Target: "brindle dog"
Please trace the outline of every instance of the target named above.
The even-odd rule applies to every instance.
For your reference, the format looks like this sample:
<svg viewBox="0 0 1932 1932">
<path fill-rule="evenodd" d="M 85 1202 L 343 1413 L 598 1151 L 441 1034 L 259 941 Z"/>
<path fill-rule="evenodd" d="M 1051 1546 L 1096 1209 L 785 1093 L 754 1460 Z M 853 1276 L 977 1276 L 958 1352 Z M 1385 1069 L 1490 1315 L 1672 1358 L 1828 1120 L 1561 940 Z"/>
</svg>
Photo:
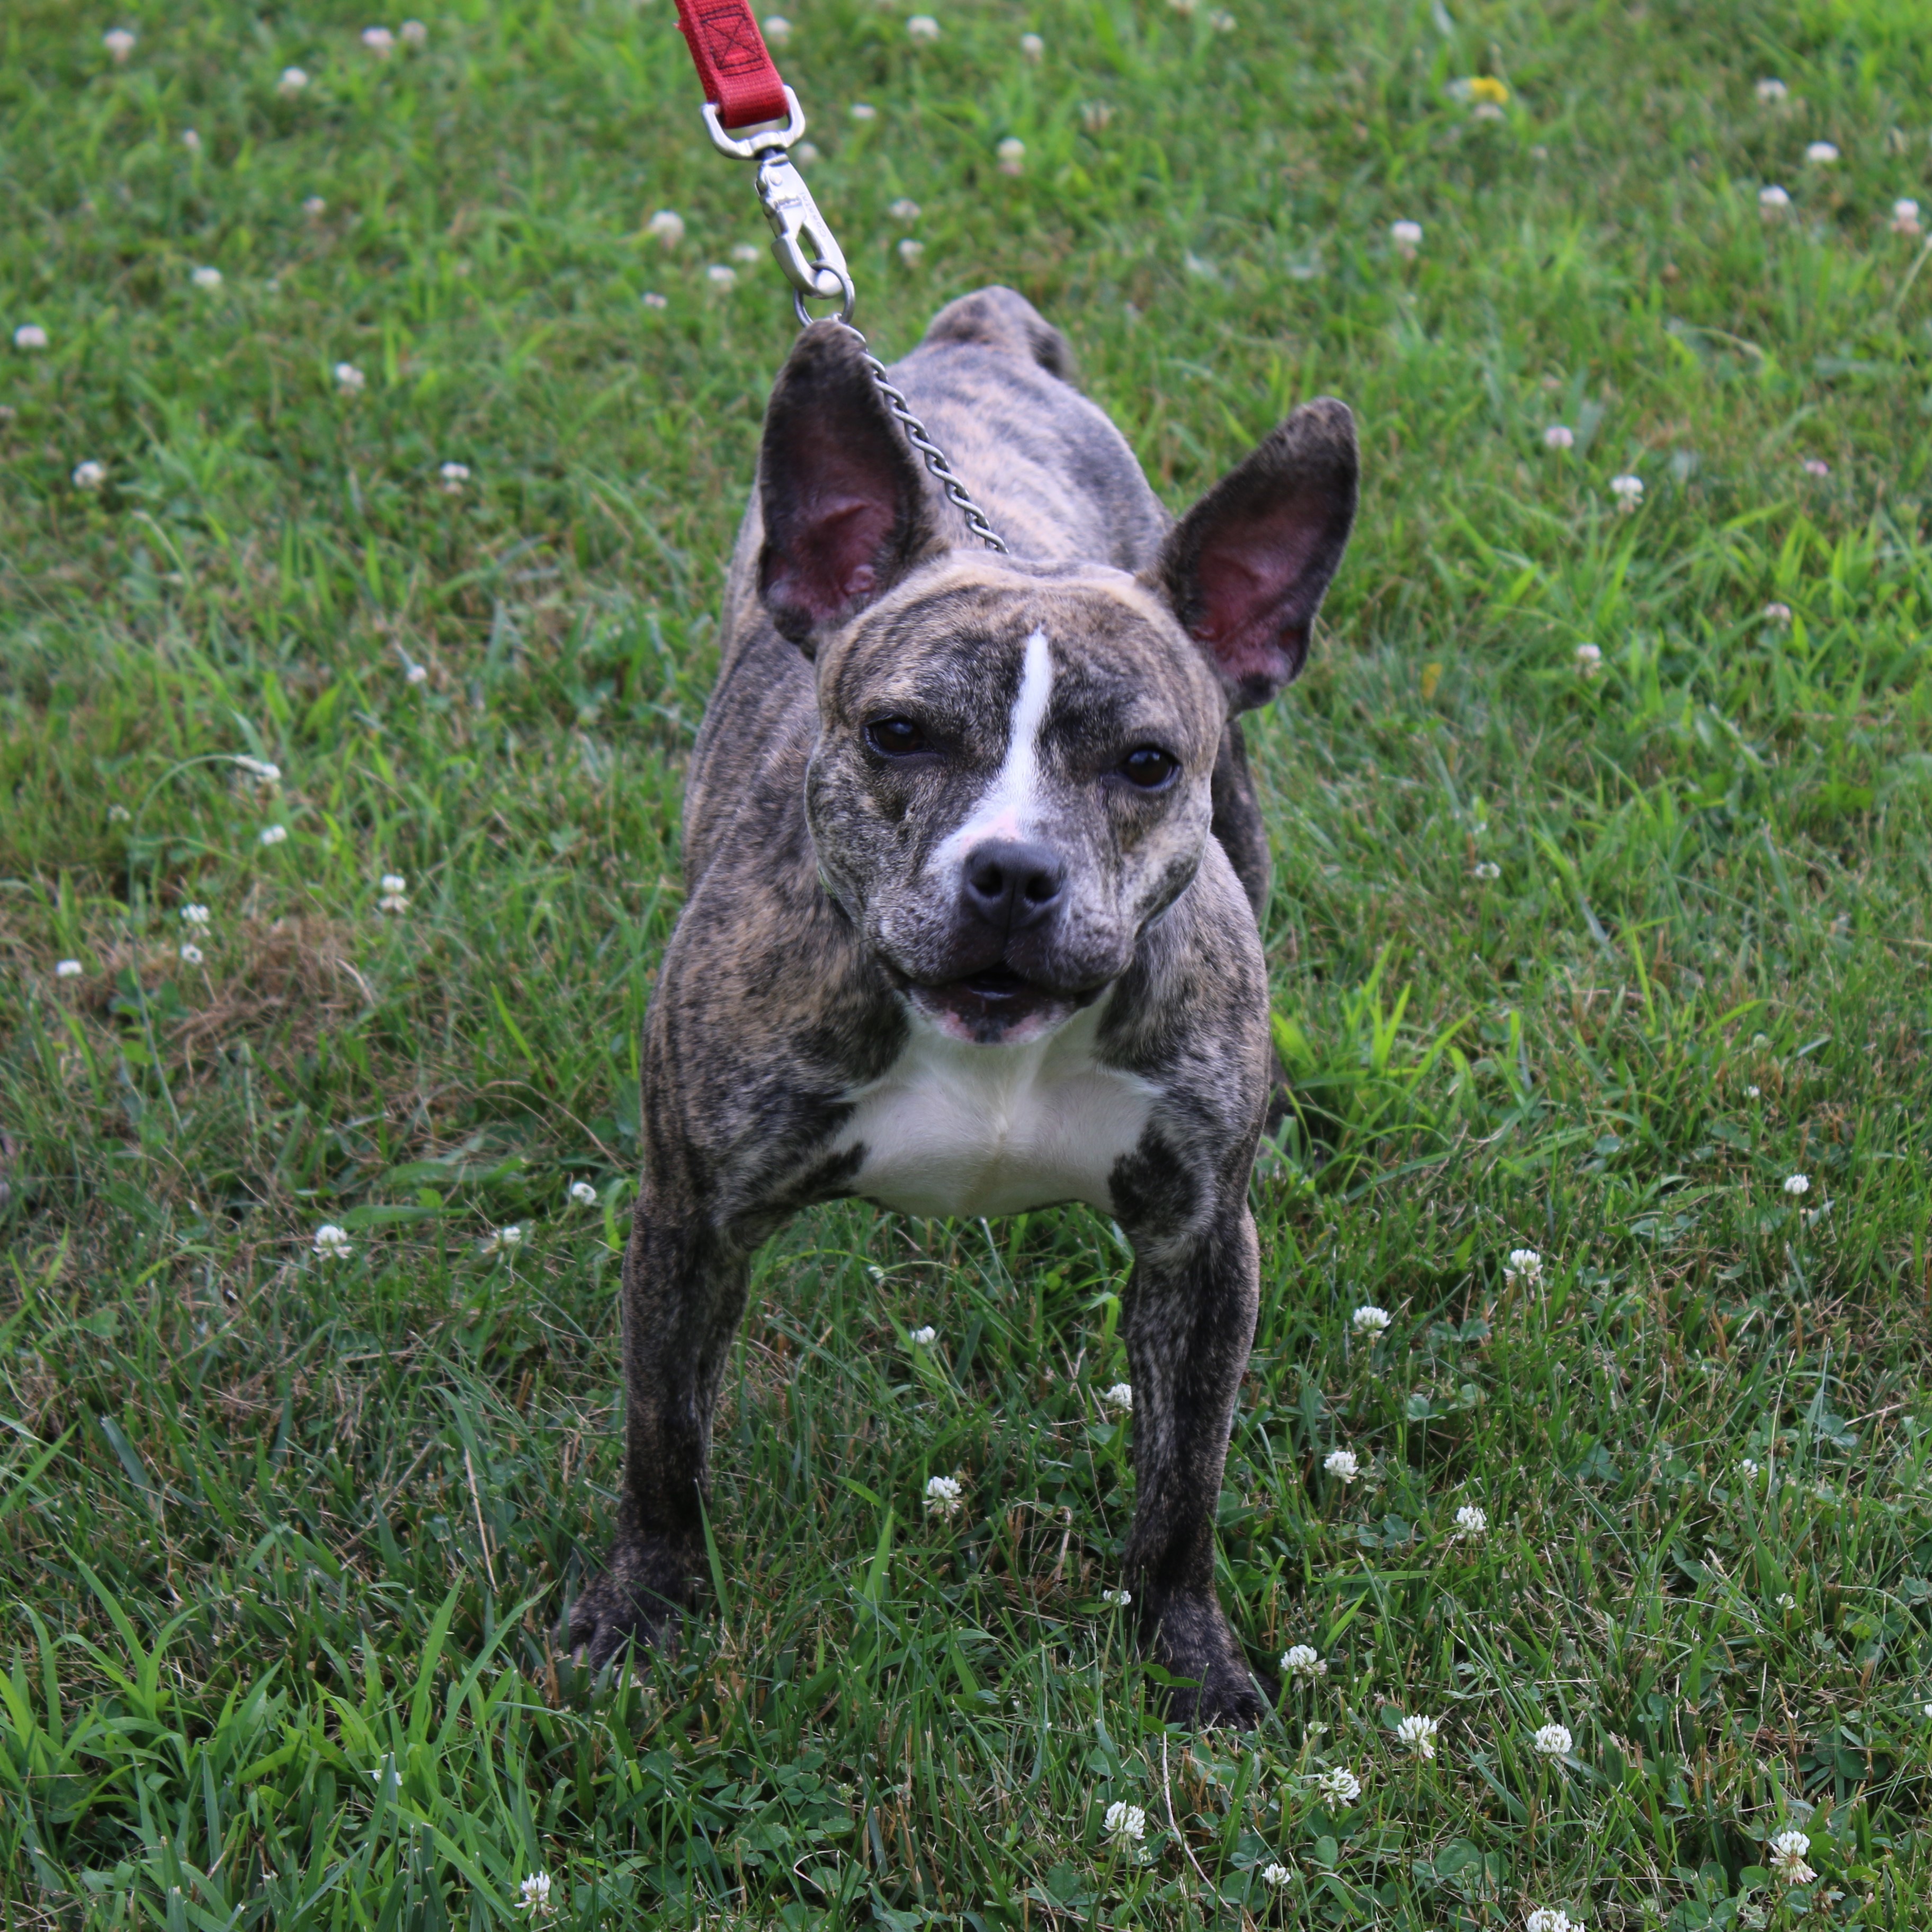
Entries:
<svg viewBox="0 0 1932 1932">
<path fill-rule="evenodd" d="M 646 1023 L 643 1174 L 622 1282 L 626 1410 L 622 1507 L 608 1564 L 573 1605 L 568 1636 L 592 1666 L 670 1634 L 699 1591 L 711 1414 L 759 1244 L 810 1203 L 854 1196 L 916 1215 L 994 1216 L 1078 1200 L 1115 1218 L 1136 1255 L 1124 1302 L 1138 1494 L 1124 1575 L 1152 1654 L 1192 1688 L 1174 1697 L 1183 1720 L 1252 1723 L 1262 1703 L 1213 1588 L 1214 1507 L 1257 1310 L 1258 1255 L 1246 1194 L 1273 1066 L 1258 918 L 1268 897 L 1268 850 L 1235 717 L 1293 679 L 1351 529 L 1358 491 L 1353 418 L 1336 400 L 1304 404 L 1174 526 L 1112 423 L 1070 385 L 1065 341 L 1012 291 L 990 287 L 948 306 L 892 376 L 1012 548 L 1003 556 L 980 548 L 913 455 L 844 329 L 820 322 L 801 334 L 769 404 L 758 477 L 728 581 L 721 671 L 692 758 L 685 812 L 687 904 L 663 962 Z"/>
</svg>

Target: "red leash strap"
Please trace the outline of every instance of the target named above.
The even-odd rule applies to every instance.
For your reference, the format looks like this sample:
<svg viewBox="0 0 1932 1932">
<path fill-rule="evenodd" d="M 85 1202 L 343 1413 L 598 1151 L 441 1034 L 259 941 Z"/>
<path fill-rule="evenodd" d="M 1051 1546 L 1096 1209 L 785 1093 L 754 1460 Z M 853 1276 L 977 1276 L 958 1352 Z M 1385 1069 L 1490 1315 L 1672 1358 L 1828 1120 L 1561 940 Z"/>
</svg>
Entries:
<svg viewBox="0 0 1932 1932">
<path fill-rule="evenodd" d="M 783 83 L 772 63 L 748 0 L 676 0 L 680 28 L 686 40 L 706 99 L 718 110 L 718 120 L 727 130 L 766 122 L 784 120 L 788 114 Z"/>
</svg>

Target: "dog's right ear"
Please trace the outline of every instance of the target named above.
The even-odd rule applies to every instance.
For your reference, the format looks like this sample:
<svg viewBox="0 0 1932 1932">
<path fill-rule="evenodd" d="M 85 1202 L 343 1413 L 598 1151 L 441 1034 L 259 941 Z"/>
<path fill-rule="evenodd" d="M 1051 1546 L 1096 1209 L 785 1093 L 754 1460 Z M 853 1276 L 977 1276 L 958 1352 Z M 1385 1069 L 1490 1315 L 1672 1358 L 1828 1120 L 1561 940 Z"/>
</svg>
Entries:
<svg viewBox="0 0 1932 1932">
<path fill-rule="evenodd" d="M 760 464 L 760 491 L 764 536 L 759 564 L 760 594 L 778 629 L 812 657 L 819 638 L 882 595 L 936 546 L 934 520 L 920 466 L 900 426 L 886 406 L 852 332 L 827 320 L 803 330 L 777 382 L 767 410 Z"/>
</svg>

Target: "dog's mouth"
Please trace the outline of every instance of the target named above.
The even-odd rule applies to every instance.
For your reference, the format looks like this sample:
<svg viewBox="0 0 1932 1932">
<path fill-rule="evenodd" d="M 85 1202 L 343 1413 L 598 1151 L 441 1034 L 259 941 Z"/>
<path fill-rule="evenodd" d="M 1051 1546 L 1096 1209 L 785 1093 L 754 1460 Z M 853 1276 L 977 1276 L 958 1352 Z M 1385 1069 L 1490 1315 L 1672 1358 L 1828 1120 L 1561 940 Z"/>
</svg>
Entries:
<svg viewBox="0 0 1932 1932">
<path fill-rule="evenodd" d="M 1060 1024 L 1091 997 L 1052 988 L 1031 980 L 1004 962 L 998 962 L 947 981 L 910 986 L 910 998 L 926 1015 L 952 1036 L 982 1045 L 1024 1040 Z"/>
</svg>

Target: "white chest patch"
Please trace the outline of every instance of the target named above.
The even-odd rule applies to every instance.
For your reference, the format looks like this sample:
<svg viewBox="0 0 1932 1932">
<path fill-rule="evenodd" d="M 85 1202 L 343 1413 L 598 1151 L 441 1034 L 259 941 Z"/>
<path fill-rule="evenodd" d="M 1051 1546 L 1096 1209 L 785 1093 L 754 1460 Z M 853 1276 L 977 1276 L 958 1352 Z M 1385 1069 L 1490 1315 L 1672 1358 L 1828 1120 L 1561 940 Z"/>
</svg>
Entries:
<svg viewBox="0 0 1932 1932">
<path fill-rule="evenodd" d="M 856 1109 L 838 1140 L 841 1150 L 863 1144 L 866 1156 L 851 1191 L 894 1210 L 924 1216 L 998 1216 L 1075 1200 L 1112 1213 L 1108 1180 L 1116 1160 L 1136 1145 L 1151 1110 L 1156 1089 L 1138 1077 L 1099 1066 L 1092 1055 L 1103 998 L 1047 1038 L 1014 1046 L 980 1046 L 952 1040 L 917 1020 L 905 1052 L 883 1077 L 850 1095 Z"/>
</svg>

